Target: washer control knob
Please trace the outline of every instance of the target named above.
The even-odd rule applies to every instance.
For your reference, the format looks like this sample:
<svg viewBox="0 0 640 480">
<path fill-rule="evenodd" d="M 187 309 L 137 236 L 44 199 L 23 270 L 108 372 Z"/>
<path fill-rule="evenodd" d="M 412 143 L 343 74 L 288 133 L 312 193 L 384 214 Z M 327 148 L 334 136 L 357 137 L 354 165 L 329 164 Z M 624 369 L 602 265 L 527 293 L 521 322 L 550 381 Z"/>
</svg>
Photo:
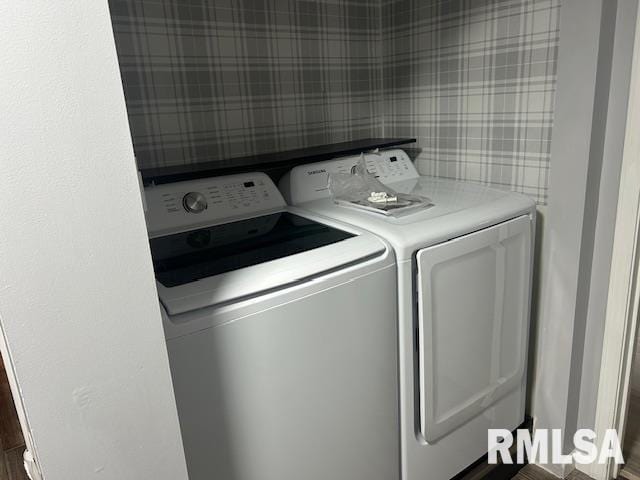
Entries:
<svg viewBox="0 0 640 480">
<path fill-rule="evenodd" d="M 203 194 L 196 192 L 190 192 L 185 194 L 183 198 L 183 206 L 186 211 L 190 213 L 201 213 L 208 208 L 207 201 Z"/>
</svg>

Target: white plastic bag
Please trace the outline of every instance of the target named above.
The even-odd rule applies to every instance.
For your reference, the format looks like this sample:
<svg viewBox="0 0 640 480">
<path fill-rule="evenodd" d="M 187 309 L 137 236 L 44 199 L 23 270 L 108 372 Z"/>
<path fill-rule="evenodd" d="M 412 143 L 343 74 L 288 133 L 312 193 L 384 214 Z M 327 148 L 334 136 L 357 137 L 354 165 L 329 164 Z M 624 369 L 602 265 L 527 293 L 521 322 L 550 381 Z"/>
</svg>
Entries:
<svg viewBox="0 0 640 480">
<path fill-rule="evenodd" d="M 337 204 L 359 208 L 386 215 L 399 216 L 414 210 L 427 207 L 432 205 L 431 200 L 426 197 L 400 193 L 383 184 L 367 170 L 364 154 L 361 154 L 360 159 L 350 174 L 334 173 L 329 173 L 329 188 L 333 199 Z"/>
</svg>

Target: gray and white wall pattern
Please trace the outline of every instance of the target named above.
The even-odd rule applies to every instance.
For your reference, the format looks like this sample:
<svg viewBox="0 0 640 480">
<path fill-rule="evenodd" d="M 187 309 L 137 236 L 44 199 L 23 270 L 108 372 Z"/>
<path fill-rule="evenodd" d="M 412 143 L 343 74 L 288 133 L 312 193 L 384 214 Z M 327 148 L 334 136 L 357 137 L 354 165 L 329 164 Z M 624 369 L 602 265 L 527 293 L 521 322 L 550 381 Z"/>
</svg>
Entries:
<svg viewBox="0 0 640 480">
<path fill-rule="evenodd" d="M 411 136 L 417 138 L 417 164 L 424 174 L 502 185 L 533 196 L 539 203 L 546 204 L 553 114 L 560 0 L 183 0 L 109 0 L 135 151 L 141 168 L 218 160 L 375 136 Z"/>
<path fill-rule="evenodd" d="M 176 0 L 109 0 L 135 152 L 141 168 L 216 160 L 376 136 L 381 134 L 379 5 L 365 0 Z"/>
<path fill-rule="evenodd" d="M 382 0 L 383 35 L 384 131 L 389 136 L 412 136 L 418 139 L 417 164 L 423 174 L 502 185 L 533 196 L 540 204 L 546 203 L 559 35 L 559 0 L 477 0 L 473 1 L 435 0 Z"/>
</svg>

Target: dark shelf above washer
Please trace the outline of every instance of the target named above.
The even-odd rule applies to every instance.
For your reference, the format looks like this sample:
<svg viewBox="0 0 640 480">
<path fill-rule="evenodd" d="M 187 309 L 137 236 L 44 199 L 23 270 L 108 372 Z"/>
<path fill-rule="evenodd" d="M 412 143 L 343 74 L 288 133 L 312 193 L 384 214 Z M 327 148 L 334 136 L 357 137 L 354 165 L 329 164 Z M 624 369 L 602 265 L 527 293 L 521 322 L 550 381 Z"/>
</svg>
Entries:
<svg viewBox="0 0 640 480">
<path fill-rule="evenodd" d="M 327 160 L 342 156 L 358 154 L 362 152 L 393 147 L 413 143 L 417 140 L 411 138 L 370 138 L 293 150 L 223 160 L 145 169 L 141 169 L 141 173 L 144 184 L 148 185 L 152 183 L 159 184 L 253 171 L 262 171 L 273 177 L 278 177 L 283 173 L 297 165 Z"/>
</svg>

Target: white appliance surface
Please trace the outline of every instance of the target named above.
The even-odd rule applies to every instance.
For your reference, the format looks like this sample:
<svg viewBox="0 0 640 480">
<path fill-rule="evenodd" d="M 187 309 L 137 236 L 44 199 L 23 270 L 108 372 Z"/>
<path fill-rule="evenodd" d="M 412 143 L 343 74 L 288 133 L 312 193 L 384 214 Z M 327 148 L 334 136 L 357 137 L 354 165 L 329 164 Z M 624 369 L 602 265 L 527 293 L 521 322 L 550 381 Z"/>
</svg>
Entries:
<svg viewBox="0 0 640 480">
<path fill-rule="evenodd" d="M 264 173 L 251 173 L 160 185 L 147 188 L 145 194 L 148 207 L 147 222 L 152 242 L 157 244 L 153 254 L 157 263 L 158 257 L 195 254 L 204 247 L 215 248 L 219 244 L 223 245 L 250 238 L 263 238 L 274 228 L 283 212 L 296 214 L 296 209 L 287 207 L 280 193 L 270 179 Z M 167 310 L 172 315 L 248 297 L 310 278 L 385 251 L 386 247 L 382 241 L 367 232 L 355 231 L 347 225 L 340 225 L 340 229 L 354 234 L 351 238 L 269 261 L 257 263 L 241 269 L 234 269 L 169 288 L 157 281 L 160 299 Z M 183 206 L 185 195 L 200 193 L 207 202 L 205 208 L 197 213 L 189 213 Z M 319 216 L 304 214 L 310 221 Z M 204 241 L 208 242 L 203 247 L 198 244 Z M 166 241 L 154 240 L 163 237 Z M 330 223 L 323 219 L 324 224 Z"/>
<path fill-rule="evenodd" d="M 399 444 L 396 284 L 395 259 L 390 245 L 364 230 L 287 206 L 275 186 L 264 174 L 254 173 L 147 187 L 148 225 L 174 388 L 190 480 L 280 480 L 284 479 L 399 480 Z"/>
<path fill-rule="evenodd" d="M 284 176 L 280 183 L 280 189 L 288 203 L 325 216 L 352 224 L 378 234 L 392 243 L 399 261 L 409 259 L 417 249 L 463 235 L 520 215 L 527 215 L 535 211 L 535 204 L 529 197 L 511 192 L 477 184 L 424 176 L 420 176 L 406 153 L 400 149 L 365 155 L 367 167 L 383 183 L 400 192 L 428 196 L 434 204 L 426 209 L 411 212 L 397 218 L 337 205 L 332 201 L 327 184 L 328 172 L 349 172 L 359 157 L 348 157 L 296 167 Z"/>
<path fill-rule="evenodd" d="M 406 153 L 400 149 L 366 154 L 367 169 L 383 183 L 398 191 L 427 196 L 433 201 L 433 206 L 395 218 L 336 204 L 332 200 L 327 186 L 328 172 L 349 172 L 359 157 L 350 157 L 296 167 L 281 179 L 280 188 L 289 203 L 311 212 L 368 230 L 389 241 L 395 251 L 397 260 L 398 290 L 401 444 L 401 468 L 403 480 L 448 480 L 486 453 L 487 428 L 516 429 L 524 420 L 532 252 L 535 218 L 535 203 L 523 195 L 471 183 L 420 176 Z"/>
</svg>

